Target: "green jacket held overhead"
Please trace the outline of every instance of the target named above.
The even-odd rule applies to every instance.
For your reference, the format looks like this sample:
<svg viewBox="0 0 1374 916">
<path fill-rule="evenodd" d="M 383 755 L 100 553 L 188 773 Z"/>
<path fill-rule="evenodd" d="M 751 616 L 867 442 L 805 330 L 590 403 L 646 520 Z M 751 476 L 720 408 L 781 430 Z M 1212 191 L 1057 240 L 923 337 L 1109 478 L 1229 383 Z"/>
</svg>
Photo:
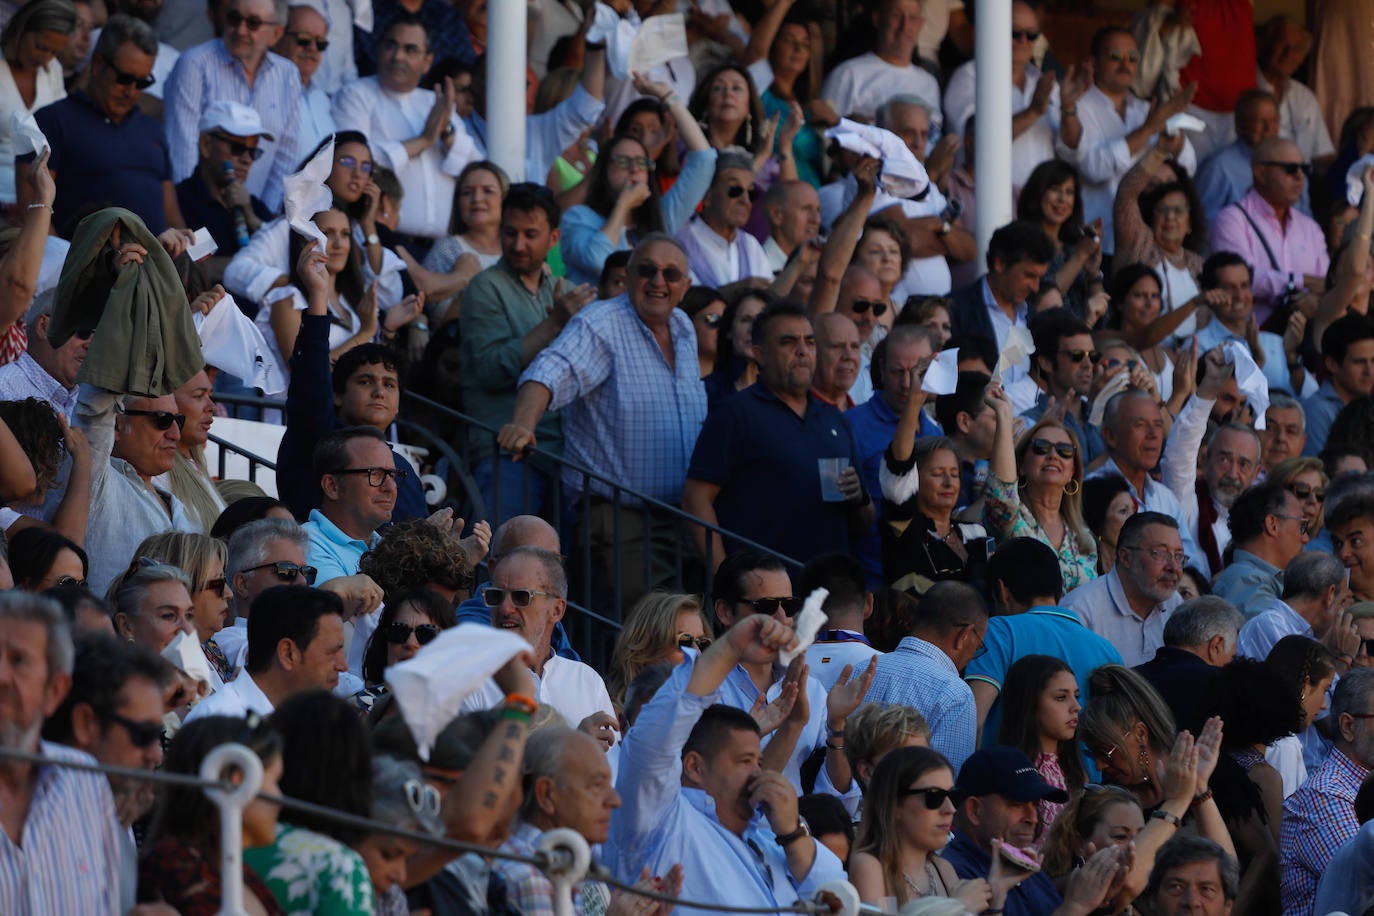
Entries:
<svg viewBox="0 0 1374 916">
<path fill-rule="evenodd" d="M 82 366 L 77 380 L 112 391 L 158 397 L 172 392 L 204 367 L 200 344 L 185 293 L 171 258 L 137 215 L 122 208 L 106 208 L 83 219 L 77 227 L 56 290 L 49 340 L 57 348 L 79 330 L 94 329 L 90 358 Z M 109 239 L 118 226 L 122 243 L 136 242 L 149 252 L 142 264 L 129 264 L 113 272 Z"/>
</svg>

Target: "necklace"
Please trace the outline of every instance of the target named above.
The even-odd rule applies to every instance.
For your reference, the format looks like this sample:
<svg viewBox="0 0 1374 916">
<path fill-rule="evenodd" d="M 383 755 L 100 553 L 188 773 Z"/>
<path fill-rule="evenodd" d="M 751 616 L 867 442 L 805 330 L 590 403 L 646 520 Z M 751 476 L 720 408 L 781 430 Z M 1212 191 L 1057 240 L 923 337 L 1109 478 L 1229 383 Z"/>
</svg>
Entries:
<svg viewBox="0 0 1374 916">
<path fill-rule="evenodd" d="M 926 880 L 926 887 L 923 891 L 908 873 L 903 872 L 904 881 L 914 897 L 925 897 L 933 895 L 937 886 L 940 882 L 938 872 L 932 861 L 928 857 L 924 868 Z"/>
</svg>

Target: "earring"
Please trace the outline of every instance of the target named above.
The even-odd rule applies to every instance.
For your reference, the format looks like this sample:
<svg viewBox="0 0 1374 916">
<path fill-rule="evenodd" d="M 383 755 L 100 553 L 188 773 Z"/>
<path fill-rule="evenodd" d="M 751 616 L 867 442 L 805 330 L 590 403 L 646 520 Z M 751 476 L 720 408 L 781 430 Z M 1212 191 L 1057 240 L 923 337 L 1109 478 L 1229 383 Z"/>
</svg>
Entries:
<svg viewBox="0 0 1374 916">
<path fill-rule="evenodd" d="M 745 129 L 744 146 L 747 148 L 752 148 L 753 138 L 752 115 L 747 115 L 744 127 Z"/>
<path fill-rule="evenodd" d="M 1142 747 L 1138 754 L 1137 762 L 1144 776 L 1144 781 L 1151 782 L 1150 769 L 1151 762 L 1149 754 L 1147 749 Z"/>
<path fill-rule="evenodd" d="M 1069 496 L 1076 495 L 1081 491 L 1081 484 L 1076 480 L 1071 480 L 1069 484 L 1064 486 L 1064 493 Z"/>
<path fill-rule="evenodd" d="M 1017 489 L 1025 489 L 1027 485 L 1027 479 L 1023 476 L 1018 476 L 1017 483 Z"/>
</svg>

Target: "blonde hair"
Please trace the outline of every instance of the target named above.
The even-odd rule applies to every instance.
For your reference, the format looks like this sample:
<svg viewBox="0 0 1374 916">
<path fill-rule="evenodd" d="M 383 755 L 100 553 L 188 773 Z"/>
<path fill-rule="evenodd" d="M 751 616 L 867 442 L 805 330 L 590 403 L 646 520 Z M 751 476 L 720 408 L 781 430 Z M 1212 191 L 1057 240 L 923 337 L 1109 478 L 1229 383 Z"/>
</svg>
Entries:
<svg viewBox="0 0 1374 916">
<path fill-rule="evenodd" d="M 859 761 L 872 761 L 905 744 L 911 737 L 922 737 L 929 743 L 931 735 L 929 725 L 920 711 L 910 706 L 898 705 L 884 706 L 869 701 L 848 717 L 844 737 L 845 755 L 852 769 L 856 769 Z"/>
<path fill-rule="evenodd" d="M 190 581 L 191 598 L 204 587 L 210 578 L 213 561 L 218 559 L 222 568 L 226 568 L 227 550 L 224 542 L 201 533 L 177 531 L 167 531 L 147 537 L 133 554 L 137 557 L 146 557 L 177 568 L 184 572 Z"/>
<path fill-rule="evenodd" d="M 1322 482 L 1321 486 L 1325 487 L 1329 482 L 1323 463 L 1319 458 L 1308 456 L 1295 456 L 1282 461 L 1269 471 L 1268 478 L 1277 479 L 1286 488 L 1301 474 L 1308 472 L 1316 472 L 1320 477 Z M 1316 515 L 1308 532 L 1313 538 L 1324 528 L 1324 503 L 1319 503 Z"/>
<path fill-rule="evenodd" d="M 206 466 L 203 447 L 193 446 L 189 458 L 178 451 L 169 474 L 171 492 L 184 506 L 189 517 L 198 524 L 203 531 L 211 530 L 224 508 L 210 491 L 219 492 L 210 478 Z"/>
<path fill-rule="evenodd" d="M 677 620 L 682 613 L 695 613 L 701 618 L 706 635 L 712 633 L 711 624 L 699 599 L 693 595 L 655 590 L 645 595 L 630 609 L 615 647 L 607 683 L 612 700 L 618 706 L 623 703 L 626 689 L 637 675 L 652 663 L 663 660 L 664 653 L 677 646 Z"/>
<path fill-rule="evenodd" d="M 1108 810 L 1115 805 L 1128 804 L 1140 807 L 1139 801 L 1129 790 L 1114 786 L 1101 786 L 1074 796 L 1055 818 L 1045 835 L 1043 847 L 1043 871 L 1054 879 L 1068 875 L 1078 864 L 1080 846 L 1094 831 Z"/>
<path fill-rule="evenodd" d="M 1015 453 L 1017 468 L 1022 467 L 1031 442 L 1042 429 L 1053 428 L 1063 431 L 1075 448 L 1073 463 L 1073 480 L 1076 485 L 1072 493 L 1065 491 L 1060 504 L 1060 513 L 1069 532 L 1075 537 L 1080 553 L 1086 556 L 1096 555 L 1097 549 L 1096 539 L 1084 518 L 1082 508 L 1082 485 L 1084 477 L 1083 447 L 1075 433 L 1062 423 L 1051 419 L 1043 417 L 1022 435 L 1016 446 Z"/>
</svg>

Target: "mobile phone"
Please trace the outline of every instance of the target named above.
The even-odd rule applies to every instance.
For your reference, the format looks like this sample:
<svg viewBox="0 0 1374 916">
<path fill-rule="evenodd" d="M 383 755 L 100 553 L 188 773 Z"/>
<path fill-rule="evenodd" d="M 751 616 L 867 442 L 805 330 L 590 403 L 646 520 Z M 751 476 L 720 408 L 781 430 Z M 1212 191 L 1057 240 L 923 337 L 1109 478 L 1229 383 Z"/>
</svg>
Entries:
<svg viewBox="0 0 1374 916">
<path fill-rule="evenodd" d="M 1008 843 L 1002 842 L 999 846 L 1000 855 L 1005 862 L 1023 871 L 1034 873 L 1040 871 L 1040 864 L 1032 856 Z"/>
</svg>

